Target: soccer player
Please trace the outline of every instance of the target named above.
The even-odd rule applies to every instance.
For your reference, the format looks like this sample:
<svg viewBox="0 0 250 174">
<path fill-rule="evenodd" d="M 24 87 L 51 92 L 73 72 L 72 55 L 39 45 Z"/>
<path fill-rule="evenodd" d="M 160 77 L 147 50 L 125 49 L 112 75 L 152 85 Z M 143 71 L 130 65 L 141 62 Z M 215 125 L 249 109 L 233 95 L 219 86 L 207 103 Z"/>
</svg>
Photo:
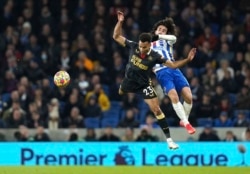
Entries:
<svg viewBox="0 0 250 174">
<path fill-rule="evenodd" d="M 189 134 L 194 134 L 196 130 L 191 125 L 188 120 L 189 115 L 192 108 L 192 95 L 188 81 L 179 69 L 173 68 L 168 66 L 164 66 L 161 64 L 157 64 L 153 69 L 157 79 L 161 86 L 165 94 L 168 95 L 171 101 L 173 108 L 180 119 L 180 125 L 185 127 Z M 176 35 L 176 28 L 174 22 L 171 18 L 166 18 L 155 23 L 151 32 L 153 35 L 154 40 L 151 44 L 151 48 L 156 51 L 163 56 L 165 60 L 175 62 L 173 55 L 173 46 L 177 39 L 175 35 Z M 178 94 L 181 94 L 184 100 L 183 104 L 180 102 Z"/>
<path fill-rule="evenodd" d="M 142 33 L 139 37 L 139 43 L 134 42 L 129 40 L 122 36 L 122 24 L 124 20 L 124 16 L 122 12 L 118 12 L 117 15 L 118 20 L 115 26 L 113 34 L 113 38 L 116 42 L 125 47 L 129 48 L 129 60 L 126 67 L 125 76 L 123 80 L 119 89 L 119 94 L 121 95 L 125 93 L 129 93 L 129 92 L 141 94 L 143 96 L 144 100 L 149 106 L 150 109 L 154 114 L 157 119 L 159 125 L 163 131 L 166 136 L 168 145 L 170 149 L 177 149 L 178 145 L 172 140 L 167 122 L 165 116 L 161 110 L 159 106 L 159 102 L 157 96 L 157 95 L 152 86 L 151 81 L 149 76 L 153 68 L 156 63 L 162 64 L 174 68 L 180 67 L 184 65 L 193 59 L 197 50 L 194 48 L 190 51 L 187 58 L 182 60 L 176 61 L 175 62 L 164 59 L 160 54 L 150 48 L 151 46 L 151 34 L 147 33 Z"/>
</svg>

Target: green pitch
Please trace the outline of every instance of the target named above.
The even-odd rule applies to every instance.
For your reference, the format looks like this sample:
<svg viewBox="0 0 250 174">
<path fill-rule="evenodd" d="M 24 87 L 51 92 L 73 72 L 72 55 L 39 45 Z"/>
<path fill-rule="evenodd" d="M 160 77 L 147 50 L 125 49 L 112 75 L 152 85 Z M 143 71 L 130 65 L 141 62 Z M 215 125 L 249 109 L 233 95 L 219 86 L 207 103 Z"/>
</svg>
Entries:
<svg viewBox="0 0 250 174">
<path fill-rule="evenodd" d="M 45 167 L 1 167 L 0 165 L 0 174 L 56 174 L 224 174 L 249 174 L 250 172 L 250 167 L 214 167 L 156 167 L 158 166 L 152 167 L 121 167 L 123 166 L 115 167 L 93 167 L 95 166 L 89 167 L 90 166 L 86 167 L 87 166 L 81 167 Z"/>
</svg>

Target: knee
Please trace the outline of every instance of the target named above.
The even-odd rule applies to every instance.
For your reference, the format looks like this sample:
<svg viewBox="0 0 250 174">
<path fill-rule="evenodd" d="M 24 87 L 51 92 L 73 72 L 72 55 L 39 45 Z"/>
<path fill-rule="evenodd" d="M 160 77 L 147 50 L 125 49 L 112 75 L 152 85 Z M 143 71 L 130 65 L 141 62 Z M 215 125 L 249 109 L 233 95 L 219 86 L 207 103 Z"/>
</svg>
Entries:
<svg viewBox="0 0 250 174">
<path fill-rule="evenodd" d="M 178 103 L 179 102 L 179 98 L 178 95 L 174 94 L 170 94 L 168 95 L 172 103 Z"/>
<path fill-rule="evenodd" d="M 168 96 L 170 99 L 172 103 L 176 103 L 179 102 L 179 97 L 177 91 L 174 89 L 173 89 L 168 92 Z"/>
<path fill-rule="evenodd" d="M 187 97 L 184 97 L 184 101 L 189 104 L 192 104 L 192 94 L 188 94 L 188 95 L 185 96 Z"/>
<path fill-rule="evenodd" d="M 190 89 L 191 88 L 186 87 L 185 86 L 182 90 L 181 94 L 185 102 L 189 104 L 192 104 L 192 93 Z"/>
<path fill-rule="evenodd" d="M 162 112 L 159 106 L 156 105 L 151 107 L 151 111 L 153 112 L 155 116 L 160 115 Z"/>
<path fill-rule="evenodd" d="M 187 102 L 185 103 L 192 104 L 192 97 L 188 98 L 184 101 Z"/>
</svg>

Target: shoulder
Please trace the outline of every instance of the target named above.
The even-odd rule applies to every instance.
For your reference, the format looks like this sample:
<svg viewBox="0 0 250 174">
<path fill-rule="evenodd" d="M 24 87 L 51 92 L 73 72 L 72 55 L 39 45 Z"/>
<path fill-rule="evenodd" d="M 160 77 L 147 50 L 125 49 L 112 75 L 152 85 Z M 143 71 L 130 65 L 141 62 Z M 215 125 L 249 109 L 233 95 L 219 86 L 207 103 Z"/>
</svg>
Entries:
<svg viewBox="0 0 250 174">
<path fill-rule="evenodd" d="M 158 52 L 152 49 L 151 50 L 150 55 L 156 57 L 162 57 Z"/>
<path fill-rule="evenodd" d="M 150 54 L 153 55 L 153 54 L 157 54 L 157 50 L 156 52 L 155 50 L 151 48 Z"/>
<path fill-rule="evenodd" d="M 130 47 L 134 47 L 138 45 L 138 43 L 128 39 L 125 40 L 125 45 Z"/>
</svg>

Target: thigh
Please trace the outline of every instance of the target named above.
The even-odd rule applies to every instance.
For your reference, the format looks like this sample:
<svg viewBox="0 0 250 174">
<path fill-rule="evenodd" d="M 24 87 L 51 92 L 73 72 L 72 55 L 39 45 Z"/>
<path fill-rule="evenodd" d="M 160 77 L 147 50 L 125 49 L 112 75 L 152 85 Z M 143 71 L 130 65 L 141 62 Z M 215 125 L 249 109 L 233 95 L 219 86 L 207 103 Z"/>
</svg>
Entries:
<svg viewBox="0 0 250 174">
<path fill-rule="evenodd" d="M 132 81 L 126 78 L 124 78 L 122 82 L 120 87 L 123 92 L 128 93 L 128 92 L 135 93 L 142 95 L 142 96 L 144 99 L 148 99 L 157 98 L 157 96 L 156 92 L 152 86 L 153 85 L 147 84 L 140 84 L 134 81 Z"/>
<path fill-rule="evenodd" d="M 147 85 L 149 86 L 146 86 L 138 90 L 137 89 L 137 93 L 141 94 L 144 99 L 148 99 L 157 98 L 157 94 L 153 87 L 151 85 Z"/>
<path fill-rule="evenodd" d="M 189 84 L 187 80 L 180 70 L 176 70 L 174 77 L 174 81 L 175 87 L 178 93 L 182 93 L 181 92 L 184 87 L 189 87 Z"/>
<path fill-rule="evenodd" d="M 124 92 L 126 93 L 131 92 L 136 92 L 137 88 L 137 84 L 134 82 L 126 78 L 124 78 L 120 86 L 120 89 Z"/>
<path fill-rule="evenodd" d="M 158 81 L 162 88 L 164 92 L 164 94 L 168 95 L 166 94 L 168 94 L 170 90 L 175 89 L 174 80 L 173 76 L 170 74 L 172 73 L 167 71 L 169 70 L 165 70 L 161 72 L 156 74 L 157 81 Z"/>
</svg>

